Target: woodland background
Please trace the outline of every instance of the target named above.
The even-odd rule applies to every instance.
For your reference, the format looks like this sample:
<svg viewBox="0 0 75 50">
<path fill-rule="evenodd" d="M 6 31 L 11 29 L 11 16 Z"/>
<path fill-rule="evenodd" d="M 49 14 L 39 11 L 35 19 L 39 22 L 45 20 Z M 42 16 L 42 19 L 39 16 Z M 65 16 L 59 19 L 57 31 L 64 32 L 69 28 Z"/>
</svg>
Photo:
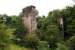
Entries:
<svg viewBox="0 0 75 50">
<path fill-rule="evenodd" d="M 23 27 L 22 21 L 20 15 L 18 16 L 14 15 L 12 16 L 5 15 L 7 14 L 1 15 L 0 13 L 0 50 L 75 50 L 75 5 L 73 6 L 68 6 L 65 8 L 61 10 L 57 9 L 57 10 L 50 11 L 47 16 L 41 16 L 37 17 L 37 24 L 38 22 L 37 27 L 38 28 L 36 33 L 34 33 L 31 35 L 26 36 L 26 33 L 27 31 L 25 27 Z M 62 21 L 64 22 L 63 29 L 61 27 L 59 23 L 59 17 L 63 17 L 64 20 Z"/>
</svg>

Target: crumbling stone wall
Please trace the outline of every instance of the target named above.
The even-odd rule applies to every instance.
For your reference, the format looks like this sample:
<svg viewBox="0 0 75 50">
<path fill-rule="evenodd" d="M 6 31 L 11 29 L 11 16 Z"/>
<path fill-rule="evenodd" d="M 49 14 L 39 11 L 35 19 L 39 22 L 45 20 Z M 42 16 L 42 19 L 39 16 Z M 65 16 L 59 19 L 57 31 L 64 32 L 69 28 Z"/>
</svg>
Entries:
<svg viewBox="0 0 75 50">
<path fill-rule="evenodd" d="M 22 12 L 22 21 L 24 25 L 27 29 L 27 32 L 31 34 L 31 33 L 36 31 L 37 27 L 36 16 L 38 15 L 38 11 L 36 10 L 35 6 L 29 6 L 25 8 L 24 8 Z"/>
</svg>

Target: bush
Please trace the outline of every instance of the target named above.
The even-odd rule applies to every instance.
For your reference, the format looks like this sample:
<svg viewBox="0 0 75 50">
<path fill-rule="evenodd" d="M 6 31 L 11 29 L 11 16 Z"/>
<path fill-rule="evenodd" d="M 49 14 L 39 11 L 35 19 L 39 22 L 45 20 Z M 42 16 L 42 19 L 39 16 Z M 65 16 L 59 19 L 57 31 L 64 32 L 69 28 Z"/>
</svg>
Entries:
<svg viewBox="0 0 75 50">
<path fill-rule="evenodd" d="M 11 29 L 6 26 L 7 25 L 1 24 L 0 25 L 0 49 L 3 50 L 5 49 L 6 50 L 7 47 L 9 47 L 9 44 L 11 43 L 11 39 L 15 36 L 13 36 L 13 31 L 16 29 Z"/>
<path fill-rule="evenodd" d="M 9 49 L 7 50 L 31 50 L 31 49 L 19 46 L 19 45 L 14 44 L 10 44 Z"/>
<path fill-rule="evenodd" d="M 58 47 L 57 46 L 56 50 L 69 50 L 69 46 L 68 48 L 65 44 L 57 43 Z"/>
<path fill-rule="evenodd" d="M 39 39 L 36 33 L 31 33 L 33 34 L 27 34 L 24 39 L 24 41 L 28 44 L 25 46 L 28 46 L 32 48 L 38 48 L 36 46 L 38 45 Z"/>
<path fill-rule="evenodd" d="M 48 42 L 44 41 L 39 41 L 38 47 L 37 45 L 38 50 L 49 50 L 48 46 Z"/>
<path fill-rule="evenodd" d="M 70 47 L 70 50 L 75 50 L 75 36 L 72 36 L 69 40 L 68 39 L 66 44 Z"/>
</svg>

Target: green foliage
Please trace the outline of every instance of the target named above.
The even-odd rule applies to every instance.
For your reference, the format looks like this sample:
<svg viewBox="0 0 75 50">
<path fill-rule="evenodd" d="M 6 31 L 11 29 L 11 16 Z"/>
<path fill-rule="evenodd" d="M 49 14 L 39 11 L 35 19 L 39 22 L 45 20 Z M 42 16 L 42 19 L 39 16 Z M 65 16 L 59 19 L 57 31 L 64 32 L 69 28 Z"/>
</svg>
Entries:
<svg viewBox="0 0 75 50">
<path fill-rule="evenodd" d="M 48 17 L 44 17 L 44 16 L 39 18 L 38 21 L 38 35 L 41 41 L 47 41 L 49 44 L 51 49 L 52 48 L 56 48 L 57 47 L 56 43 L 61 40 L 58 40 L 61 39 L 60 32 L 59 27 L 57 21 L 54 16 L 51 16 L 50 13 Z M 56 39 L 56 40 L 55 41 L 55 39 Z M 59 37 L 60 37 L 60 38 L 59 38 Z"/>
<path fill-rule="evenodd" d="M 74 50 L 75 49 L 74 45 L 75 47 L 75 35 L 73 36 L 68 40 L 67 40 L 66 44 L 69 48 L 70 46 L 70 50 Z"/>
<path fill-rule="evenodd" d="M 58 47 L 57 46 L 56 50 L 69 50 L 69 46 L 68 48 L 65 44 L 57 43 Z"/>
<path fill-rule="evenodd" d="M 26 41 L 27 41 L 28 44 L 29 42 L 28 47 L 29 47 L 37 49 L 37 46 L 40 40 L 37 35 L 36 33 L 31 33 L 33 34 L 27 34 L 24 39 Z"/>
<path fill-rule="evenodd" d="M 38 47 L 37 45 L 38 50 L 49 50 L 48 43 L 49 42 L 43 41 L 39 41 Z"/>
<path fill-rule="evenodd" d="M 62 9 L 62 10 L 54 10 L 50 12 L 50 11 L 47 17 L 45 17 L 43 16 L 38 19 L 38 32 L 39 32 L 39 36 L 41 40 L 44 40 L 44 41 L 49 41 L 50 44 L 50 46 L 51 44 L 54 45 L 54 43 L 58 46 L 58 48 L 60 48 L 59 45 L 57 45 L 57 42 L 59 42 L 59 41 L 62 42 L 64 37 L 64 39 L 66 39 L 66 41 L 73 37 L 72 36 L 74 36 L 75 35 L 75 24 L 74 23 L 75 23 L 75 5 L 73 7 L 69 7 L 70 6 L 66 7 L 66 9 Z M 60 17 L 63 17 L 63 22 L 64 22 L 64 25 L 63 25 L 64 28 L 63 28 L 63 30 L 60 29 L 59 20 Z M 67 43 L 67 44 L 70 44 L 71 49 L 74 50 L 74 49 L 72 49 L 74 45 L 71 44 L 70 43 Z M 63 46 L 60 47 L 64 49 L 66 46 L 64 44 L 62 44 Z M 73 42 L 75 42 L 73 41 L 73 42 L 70 42 L 74 44 Z M 67 48 L 66 50 L 68 50 Z M 72 48 L 71 45 L 72 45 Z M 57 39 L 55 40 L 55 39 Z M 74 39 L 73 39 L 74 40 Z M 52 43 L 53 43 L 53 44 Z M 65 46 L 65 47 L 64 47 Z M 59 49 L 60 50 L 60 49 Z"/>
<path fill-rule="evenodd" d="M 11 44 L 11 39 L 14 37 L 13 34 L 14 29 L 11 29 L 6 26 L 7 25 L 1 24 L 0 25 L 0 49 L 4 49 L 9 46 L 10 42 Z"/>
<path fill-rule="evenodd" d="M 30 34 L 28 34 L 25 36 L 25 40 L 33 42 L 38 42 L 39 40 L 36 34 L 34 33 Z"/>
<path fill-rule="evenodd" d="M 19 46 L 15 44 L 11 44 L 10 43 L 9 48 L 8 50 L 14 50 L 12 49 L 17 50 L 32 50 L 24 47 Z"/>
</svg>

